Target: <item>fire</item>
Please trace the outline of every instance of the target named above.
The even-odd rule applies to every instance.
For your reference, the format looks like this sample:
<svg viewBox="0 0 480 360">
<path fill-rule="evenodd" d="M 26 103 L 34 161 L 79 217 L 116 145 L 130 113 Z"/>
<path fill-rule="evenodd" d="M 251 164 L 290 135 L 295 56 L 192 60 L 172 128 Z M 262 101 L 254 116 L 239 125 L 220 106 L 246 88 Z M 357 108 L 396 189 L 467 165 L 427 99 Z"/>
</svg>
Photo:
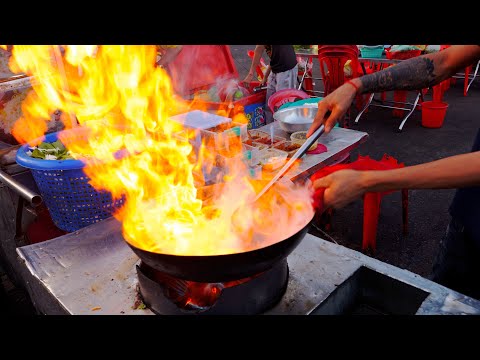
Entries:
<svg viewBox="0 0 480 360">
<path fill-rule="evenodd" d="M 216 156 L 207 144 L 203 144 L 197 156 L 193 156 L 192 146 L 178 135 L 182 130 L 179 124 L 170 120 L 171 116 L 185 111 L 190 105 L 174 94 L 169 75 L 162 69 L 155 66 L 156 46 L 99 46 L 85 45 L 80 46 L 13 46 L 12 71 L 25 73 L 36 78 L 32 89 L 23 105 L 23 116 L 15 125 L 13 133 L 20 142 L 31 142 L 45 133 L 51 113 L 58 109 L 62 111 L 66 128 L 79 127 L 82 131 L 74 132 L 75 136 L 63 136 L 59 138 L 76 157 L 93 156 L 85 158 L 86 166 L 84 170 L 95 188 L 110 191 L 115 198 L 125 197 L 125 205 L 113 215 L 122 222 L 124 239 L 132 245 L 153 252 L 181 255 L 209 255 L 235 253 L 262 247 L 286 238 L 302 228 L 314 216 L 310 201 L 311 191 L 308 187 L 284 184 L 269 192 L 254 206 L 248 205 L 265 182 L 251 182 L 248 169 L 239 155 L 229 163 L 228 172 L 219 186 L 204 187 L 193 175 L 201 169 L 208 172 L 213 166 Z"/>
</svg>

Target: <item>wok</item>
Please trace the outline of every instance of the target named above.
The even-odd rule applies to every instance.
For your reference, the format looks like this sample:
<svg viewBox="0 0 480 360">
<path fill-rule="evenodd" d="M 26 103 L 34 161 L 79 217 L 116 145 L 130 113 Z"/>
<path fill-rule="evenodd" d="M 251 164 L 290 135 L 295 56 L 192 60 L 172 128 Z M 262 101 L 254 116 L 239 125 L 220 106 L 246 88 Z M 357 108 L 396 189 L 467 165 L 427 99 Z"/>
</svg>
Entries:
<svg viewBox="0 0 480 360">
<path fill-rule="evenodd" d="M 306 225 L 298 229 L 294 234 L 271 245 L 250 251 L 238 253 L 219 255 L 191 256 L 193 255 L 176 255 L 156 253 L 141 249 L 127 242 L 137 256 L 150 267 L 154 269 L 175 277 L 186 280 L 211 283 L 231 281 L 249 277 L 270 269 L 278 262 L 284 259 L 295 249 L 305 236 L 313 219 L 313 214 L 311 219 L 306 219 Z"/>
</svg>

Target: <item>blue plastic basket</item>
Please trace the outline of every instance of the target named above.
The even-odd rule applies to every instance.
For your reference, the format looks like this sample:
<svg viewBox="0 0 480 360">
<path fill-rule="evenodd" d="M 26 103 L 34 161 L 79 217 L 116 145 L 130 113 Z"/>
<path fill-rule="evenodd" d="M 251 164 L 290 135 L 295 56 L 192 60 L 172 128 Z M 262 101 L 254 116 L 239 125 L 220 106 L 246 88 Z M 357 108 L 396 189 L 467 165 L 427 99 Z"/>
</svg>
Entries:
<svg viewBox="0 0 480 360">
<path fill-rule="evenodd" d="M 363 47 L 360 49 L 361 55 L 361 57 L 366 58 L 381 58 L 383 54 L 384 50 L 384 46 L 382 45 L 380 45 L 376 47 Z"/>
<path fill-rule="evenodd" d="M 34 179 L 53 220 L 57 227 L 69 233 L 112 216 L 114 211 L 123 205 L 124 199 L 119 199 L 114 201 L 110 193 L 105 191 L 99 191 L 89 184 L 90 178 L 84 174 L 83 169 L 85 165 L 83 161 L 70 159 L 64 160 L 46 160 L 33 158 L 25 153 L 30 149 L 27 143 L 17 150 L 16 160 L 19 165 L 30 169 Z M 59 132 L 46 135 L 43 141 L 50 142 L 57 141 Z M 82 131 L 82 128 L 63 131 Z"/>
</svg>

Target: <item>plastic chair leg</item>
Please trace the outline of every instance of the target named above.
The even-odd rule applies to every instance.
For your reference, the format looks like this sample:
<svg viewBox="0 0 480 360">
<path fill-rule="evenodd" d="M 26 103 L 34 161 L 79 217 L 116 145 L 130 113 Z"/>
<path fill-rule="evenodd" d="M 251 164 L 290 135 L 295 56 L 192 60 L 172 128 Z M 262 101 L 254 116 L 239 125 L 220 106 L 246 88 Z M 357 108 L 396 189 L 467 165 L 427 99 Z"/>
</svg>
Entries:
<svg viewBox="0 0 480 360">
<path fill-rule="evenodd" d="M 403 189 L 401 190 L 402 202 L 402 223 L 403 225 L 402 230 L 404 235 L 408 235 L 408 189 Z"/>
<path fill-rule="evenodd" d="M 443 94 L 443 90 L 442 83 L 439 84 L 434 86 L 433 87 L 433 101 L 440 102 L 442 101 Z"/>
<path fill-rule="evenodd" d="M 361 95 L 361 94 L 356 96 L 355 105 L 357 111 L 361 111 L 365 105 L 368 100 L 368 98 L 369 94 L 365 95 Z M 367 108 L 365 112 L 368 112 L 368 108 Z"/>
<path fill-rule="evenodd" d="M 304 78 L 303 87 L 306 93 L 312 96 L 314 95 L 313 90 L 313 79 L 309 77 Z"/>
<path fill-rule="evenodd" d="M 405 107 L 405 103 L 407 98 L 407 91 L 403 90 L 397 90 L 395 91 L 394 92 L 394 106 L 397 107 Z M 404 110 L 398 109 L 394 109 L 392 113 L 394 117 L 403 117 L 404 115 Z"/>
<path fill-rule="evenodd" d="M 384 91 L 385 92 L 381 92 L 381 96 L 380 96 L 382 103 L 386 101 L 386 92 Z"/>
<path fill-rule="evenodd" d="M 363 229 L 362 250 L 370 249 L 375 252 L 376 246 L 376 237 L 378 221 L 380 211 L 381 193 L 367 193 L 364 197 L 364 210 Z"/>
<path fill-rule="evenodd" d="M 464 86 L 464 93 L 463 91 L 464 96 L 467 96 L 467 92 L 469 80 L 470 69 L 473 67 L 469 66 L 465 68 Z"/>
</svg>

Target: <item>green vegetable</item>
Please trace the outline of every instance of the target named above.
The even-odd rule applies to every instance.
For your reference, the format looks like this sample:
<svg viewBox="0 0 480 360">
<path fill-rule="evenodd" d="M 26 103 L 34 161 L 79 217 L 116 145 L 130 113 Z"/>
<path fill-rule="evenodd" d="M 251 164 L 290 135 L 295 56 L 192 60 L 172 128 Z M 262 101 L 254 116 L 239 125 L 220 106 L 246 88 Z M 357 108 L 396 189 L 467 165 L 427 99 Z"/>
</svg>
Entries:
<svg viewBox="0 0 480 360">
<path fill-rule="evenodd" d="M 36 149 L 32 152 L 31 157 L 44 159 L 45 157 L 45 153 L 44 153 L 37 148 L 38 149 Z"/>
<path fill-rule="evenodd" d="M 52 143 L 52 145 L 56 148 L 60 149 L 60 151 L 65 151 L 65 152 L 67 151 L 64 145 L 58 140 Z"/>
<path fill-rule="evenodd" d="M 60 160 L 73 159 L 69 152 L 61 142 L 58 140 L 51 143 L 47 142 L 43 142 L 36 147 L 32 149 L 30 156 L 34 158 L 45 159 L 49 160 L 52 159 Z M 47 159 L 47 155 L 49 155 L 50 159 Z"/>
</svg>

